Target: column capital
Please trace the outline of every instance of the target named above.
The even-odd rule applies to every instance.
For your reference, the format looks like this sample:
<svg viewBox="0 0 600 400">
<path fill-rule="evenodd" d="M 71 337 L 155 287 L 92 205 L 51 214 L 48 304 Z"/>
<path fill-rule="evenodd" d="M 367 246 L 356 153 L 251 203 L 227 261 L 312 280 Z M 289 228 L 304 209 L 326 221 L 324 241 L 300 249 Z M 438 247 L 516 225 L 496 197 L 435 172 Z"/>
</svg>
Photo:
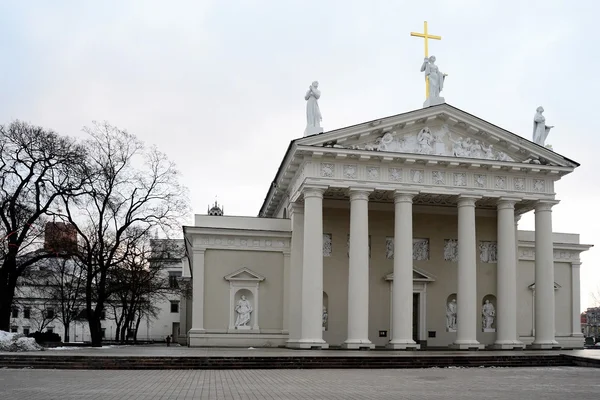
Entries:
<svg viewBox="0 0 600 400">
<path fill-rule="evenodd" d="M 394 191 L 394 202 L 395 204 L 400 203 L 412 203 L 415 196 L 419 194 L 419 192 L 413 191 L 398 190 Z"/>
<path fill-rule="evenodd" d="M 465 195 L 460 195 L 459 194 L 457 203 L 458 207 L 475 207 L 475 205 L 476 201 L 482 198 L 481 196 Z"/>
<path fill-rule="evenodd" d="M 366 200 L 368 201 L 370 193 L 374 191 L 374 189 L 362 188 L 356 188 L 350 187 L 348 191 L 350 199 L 350 201 L 357 200 Z"/>
<path fill-rule="evenodd" d="M 518 202 L 522 199 L 516 198 L 502 197 L 497 200 L 497 208 L 498 210 L 503 209 L 514 209 L 517 202 Z"/>
<path fill-rule="evenodd" d="M 573 268 L 577 268 L 581 267 L 582 263 L 580 260 L 575 261 L 571 262 L 572 269 Z"/>
<path fill-rule="evenodd" d="M 322 200 L 325 191 L 326 191 L 328 187 L 326 186 L 304 186 L 302 190 L 305 199 L 308 198 L 321 198 Z"/>
<path fill-rule="evenodd" d="M 559 200 L 540 200 L 535 203 L 535 213 L 539 212 L 548 211 L 552 211 L 552 207 L 560 202 Z"/>
</svg>

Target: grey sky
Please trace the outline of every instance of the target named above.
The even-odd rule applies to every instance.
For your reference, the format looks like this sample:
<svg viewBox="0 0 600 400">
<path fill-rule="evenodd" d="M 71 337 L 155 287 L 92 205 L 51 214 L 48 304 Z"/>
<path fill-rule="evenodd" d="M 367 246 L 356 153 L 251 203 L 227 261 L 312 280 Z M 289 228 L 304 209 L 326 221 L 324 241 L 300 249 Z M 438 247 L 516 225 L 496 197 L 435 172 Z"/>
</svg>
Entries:
<svg viewBox="0 0 600 400">
<path fill-rule="evenodd" d="M 178 164 L 190 193 L 194 212 L 204 213 L 217 194 L 229 215 L 256 215 L 289 142 L 303 134 L 305 119 L 304 92 L 312 80 L 320 80 L 322 121 L 326 131 L 422 107 L 424 91 L 422 75 L 419 71 L 423 56 L 423 40 L 408 36 L 411 31 L 421 31 L 424 19 L 429 21 L 430 32 L 444 38 L 430 44 L 430 54 L 436 55 L 441 70 L 449 74 L 443 93 L 448 103 L 530 139 L 535 108 L 543 104 L 548 123 L 555 126 L 548 139 L 556 151 L 583 164 L 555 186 L 561 203 L 554 208 L 554 231 L 581 233 L 581 242 L 600 245 L 599 218 L 594 210 L 600 197 L 600 181 L 595 166 L 600 140 L 593 123 L 598 112 L 600 80 L 595 75 L 600 68 L 595 25 L 600 6 L 594 1 L 495 1 L 457 0 L 418 2 L 414 1 L 113 1 L 91 2 L 75 1 L 7 1 L 0 3 L 0 77 L 0 124 L 17 118 L 73 136 L 83 136 L 81 128 L 95 120 L 106 120 L 157 146 Z M 600 252 L 596 247 L 582 257 L 582 307 L 590 305 L 588 294 L 600 284 Z M 533 230 L 533 213 L 524 216 L 519 228 Z"/>
</svg>

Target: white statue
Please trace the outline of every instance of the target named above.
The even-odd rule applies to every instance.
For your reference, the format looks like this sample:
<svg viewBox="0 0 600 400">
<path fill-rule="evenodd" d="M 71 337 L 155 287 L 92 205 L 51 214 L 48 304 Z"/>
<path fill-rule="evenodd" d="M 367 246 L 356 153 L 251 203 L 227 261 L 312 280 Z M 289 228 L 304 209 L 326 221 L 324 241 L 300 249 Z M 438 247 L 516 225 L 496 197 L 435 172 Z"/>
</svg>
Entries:
<svg viewBox="0 0 600 400">
<path fill-rule="evenodd" d="M 543 146 L 545 145 L 545 141 L 548 135 L 550 130 L 553 126 L 546 125 L 545 118 L 542 114 L 545 110 L 541 106 L 537 108 L 536 113 L 534 117 L 533 130 L 533 142 L 539 145 Z"/>
<path fill-rule="evenodd" d="M 440 99 L 443 103 L 443 98 L 440 97 L 440 93 L 443 89 L 444 81 L 447 74 L 443 74 L 435 64 L 436 58 L 435 56 L 430 56 L 429 58 L 425 58 L 421 68 L 421 72 L 425 72 L 425 76 L 428 77 L 429 83 L 429 99 Z"/>
<path fill-rule="evenodd" d="M 446 317 L 446 326 L 448 331 L 454 331 L 456 330 L 457 322 L 457 306 L 456 299 L 453 299 L 452 301 L 447 304 Z"/>
<path fill-rule="evenodd" d="M 326 330 L 326 326 L 328 319 L 328 314 L 327 309 L 324 305 L 323 307 L 322 316 L 322 326 L 324 330 Z"/>
<path fill-rule="evenodd" d="M 315 134 L 322 133 L 323 129 L 320 125 L 322 117 L 318 103 L 318 99 L 320 98 L 321 94 L 320 90 L 318 90 L 319 81 L 314 81 L 311 85 L 306 93 L 305 98 L 307 102 L 307 125 L 303 136 L 307 136 Z"/>
<path fill-rule="evenodd" d="M 493 305 L 489 300 L 485 300 L 485 304 L 483 306 L 482 310 L 482 314 L 483 320 L 482 318 L 483 328 L 485 330 L 490 330 L 494 328 L 492 326 L 494 321 L 495 315 L 495 309 Z"/>
<path fill-rule="evenodd" d="M 417 140 L 419 148 L 419 152 L 423 154 L 431 154 L 433 151 L 433 145 L 434 139 L 429 128 L 425 127 L 419 131 L 417 136 Z"/>
<path fill-rule="evenodd" d="M 242 327 L 247 326 L 250 321 L 250 317 L 253 310 L 252 306 L 248 300 L 246 299 L 245 295 L 242 295 L 235 308 L 237 315 L 236 321 L 235 323 L 235 327 Z"/>
</svg>

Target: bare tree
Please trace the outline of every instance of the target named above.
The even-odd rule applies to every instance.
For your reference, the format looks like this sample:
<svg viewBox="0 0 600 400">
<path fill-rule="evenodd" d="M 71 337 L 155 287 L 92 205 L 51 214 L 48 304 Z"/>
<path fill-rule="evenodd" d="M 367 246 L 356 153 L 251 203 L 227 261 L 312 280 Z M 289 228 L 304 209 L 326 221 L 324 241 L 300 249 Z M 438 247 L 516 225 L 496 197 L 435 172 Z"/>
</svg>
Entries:
<svg viewBox="0 0 600 400">
<path fill-rule="evenodd" d="M 71 139 L 39 127 L 17 121 L 5 126 L 0 124 L 0 330 L 9 330 L 10 315 L 18 279 L 27 268 L 44 258 L 55 255 L 43 249 L 39 239 L 44 225 L 44 218 L 51 210 L 57 199 L 69 197 L 81 187 L 81 181 L 76 170 L 82 165 L 86 152 Z"/>
<path fill-rule="evenodd" d="M 178 173 L 173 163 L 163 154 L 154 148 L 148 148 L 134 136 L 107 123 L 95 123 L 91 128 L 84 129 L 91 137 L 86 143 L 87 161 L 86 181 L 84 193 L 78 197 L 63 196 L 66 210 L 65 218 L 76 227 L 80 240 L 80 247 L 77 256 L 86 268 L 86 309 L 93 346 L 101 346 L 101 340 L 100 316 L 113 289 L 108 283 L 111 272 L 118 268 L 126 261 L 136 244 L 158 226 L 167 232 L 179 226 L 181 218 L 188 213 L 189 208 L 183 187 L 178 182 Z"/>
</svg>

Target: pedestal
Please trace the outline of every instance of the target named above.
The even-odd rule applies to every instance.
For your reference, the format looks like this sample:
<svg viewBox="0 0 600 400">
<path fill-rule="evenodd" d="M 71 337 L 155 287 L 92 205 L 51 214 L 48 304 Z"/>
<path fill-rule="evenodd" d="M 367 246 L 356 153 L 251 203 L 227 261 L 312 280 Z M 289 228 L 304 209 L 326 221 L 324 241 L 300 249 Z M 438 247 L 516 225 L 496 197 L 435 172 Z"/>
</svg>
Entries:
<svg viewBox="0 0 600 400">
<path fill-rule="evenodd" d="M 445 103 L 445 99 L 442 97 L 430 97 L 426 99 L 426 100 L 423 104 L 423 108 L 425 108 L 437 105 L 443 104 Z"/>
</svg>

